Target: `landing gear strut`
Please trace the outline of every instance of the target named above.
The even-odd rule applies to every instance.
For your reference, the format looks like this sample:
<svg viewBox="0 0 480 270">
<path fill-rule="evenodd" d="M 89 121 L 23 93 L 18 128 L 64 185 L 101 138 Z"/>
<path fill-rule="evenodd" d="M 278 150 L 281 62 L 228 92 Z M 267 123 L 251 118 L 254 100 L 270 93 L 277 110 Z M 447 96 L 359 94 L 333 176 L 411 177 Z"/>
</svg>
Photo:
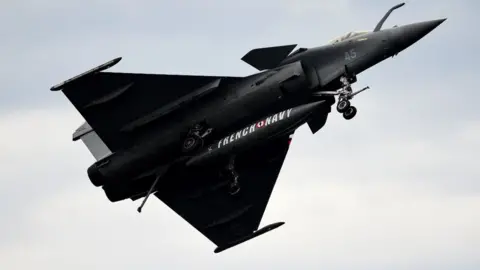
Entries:
<svg viewBox="0 0 480 270">
<path fill-rule="evenodd" d="M 343 84 L 343 88 L 336 92 L 339 96 L 337 104 L 337 110 L 338 112 L 343 114 L 343 116 L 346 120 L 350 120 L 351 119 L 356 115 L 357 111 L 356 107 L 352 106 L 350 102 L 351 99 L 356 95 L 370 88 L 368 86 L 358 91 L 354 92 L 353 91 L 351 87 L 350 82 L 348 78 L 344 76 L 343 75 L 340 79 L 341 83 Z"/>
<path fill-rule="evenodd" d="M 356 95 L 368 89 L 368 86 L 360 90 L 353 92 L 351 86 L 351 82 L 356 82 L 356 77 L 351 75 L 346 74 L 339 79 L 342 84 L 342 89 L 335 91 L 319 91 L 312 94 L 317 97 L 320 96 L 334 96 L 338 95 L 339 96 L 337 104 L 337 111 L 343 114 L 343 117 L 347 120 L 351 119 L 357 114 L 357 109 L 353 106 L 351 104 L 350 100 Z"/>
<path fill-rule="evenodd" d="M 182 152 L 186 153 L 188 152 L 192 152 L 196 150 L 197 150 L 203 146 L 204 138 L 212 132 L 212 128 L 208 128 L 206 124 L 196 124 L 190 129 L 186 138 L 184 141 L 182 148 Z"/>
<path fill-rule="evenodd" d="M 225 176 L 229 182 L 229 191 L 230 195 L 234 195 L 238 193 L 240 190 L 240 186 L 238 180 L 239 176 L 235 169 L 235 156 L 231 156 L 227 165 L 225 169 L 226 169 L 224 175 L 223 173 L 224 178 Z"/>
</svg>

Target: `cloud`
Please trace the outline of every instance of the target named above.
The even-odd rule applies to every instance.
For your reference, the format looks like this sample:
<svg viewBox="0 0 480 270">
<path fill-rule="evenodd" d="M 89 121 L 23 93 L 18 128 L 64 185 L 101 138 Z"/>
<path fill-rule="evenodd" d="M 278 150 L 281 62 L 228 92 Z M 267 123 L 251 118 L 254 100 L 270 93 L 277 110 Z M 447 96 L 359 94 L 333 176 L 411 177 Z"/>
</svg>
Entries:
<svg viewBox="0 0 480 270">
<path fill-rule="evenodd" d="M 0 143 L 0 170 L 2 174 L 2 181 L 0 185 L 0 197 L 6 202 L 0 210 L 5 222 L 0 223 L 0 229 L 5 233 L 0 236 L 0 246 L 8 244 L 22 237 L 23 233 L 28 233 L 29 225 L 25 219 L 28 214 L 28 207 L 58 192 L 62 192 L 64 188 L 74 183 L 75 178 L 82 178 L 86 175 L 81 168 L 93 160 L 84 151 L 80 151 L 80 145 L 72 145 L 70 135 L 73 129 L 81 123 L 81 117 L 76 113 L 60 110 L 34 110 L 32 111 L 21 111 L 4 114 L 0 119 L 0 125 L 2 132 L 2 139 Z"/>
<path fill-rule="evenodd" d="M 480 190 L 474 155 L 480 148 L 475 139 L 480 132 L 480 123 L 471 123 L 442 141 L 431 141 L 426 137 L 406 141 L 399 138 L 385 139 L 376 143 L 354 143 L 355 139 L 363 141 L 368 134 L 348 134 L 345 120 L 332 117 L 324 130 L 312 137 L 305 126 L 297 132 L 290 152 L 264 218 L 263 224 L 283 220 L 288 223 L 278 230 L 218 255 L 212 253 L 213 245 L 158 200 L 150 200 L 143 214 L 139 216 L 135 210 L 138 202 L 109 203 L 101 190 L 92 187 L 83 171 L 92 160 L 80 144 L 72 145 L 68 136 L 79 117 L 75 115 L 62 115 L 56 112 L 37 112 L 13 117 L 1 122 L 3 127 L 9 125 L 10 135 L 50 127 L 50 132 L 40 132 L 38 137 L 9 157 L 13 162 L 3 167 L 1 171 L 15 171 L 39 156 L 43 157 L 37 166 L 30 167 L 11 181 L 24 181 L 22 198 L 13 197 L 10 206 L 15 207 L 16 213 L 7 210 L 11 227 L 1 230 L 9 233 L 0 246 L 0 258 L 5 265 L 16 268 L 47 267 L 51 269 L 61 268 L 110 267 L 125 269 L 141 265 L 148 269 L 162 265 L 171 268 L 188 268 L 194 265 L 222 269 L 226 268 L 241 269 L 258 265 L 277 268 L 299 266 L 306 268 L 327 267 L 333 269 L 382 269 L 386 268 L 401 269 L 421 265 L 427 268 L 478 265 L 478 242 L 480 235 L 476 229 L 480 224 Z M 2 182 L 1 190 L 12 191 L 12 182 Z M 179 253 L 189 257 L 188 261 L 175 259 Z M 472 186 L 466 190 L 467 180 L 469 175 Z M 238 265 L 239 258 L 250 258 L 245 262 Z M 42 167 L 43 164 L 57 164 L 57 167 Z M 38 123 L 44 119 L 39 125 L 28 126 L 24 123 Z M 1 149 L 12 147 L 4 144 Z M 458 152 L 464 154 L 459 160 Z M 346 133 L 345 137 L 335 135 Z"/>
<path fill-rule="evenodd" d="M 453 267 L 478 265 L 478 242 L 480 235 L 476 229 L 480 223 L 480 199 L 477 194 L 462 196 L 442 193 L 431 187 L 422 186 L 421 182 L 401 181 L 391 178 L 392 173 L 387 169 L 372 175 L 366 181 L 364 173 L 377 167 L 372 165 L 362 171 L 359 165 L 348 166 L 351 170 L 344 170 L 341 162 L 326 163 L 330 155 L 319 155 L 315 158 L 302 158 L 299 154 L 302 145 L 295 142 L 266 213 L 264 223 L 284 220 L 288 223 L 280 229 L 218 255 L 212 253 L 213 245 L 158 201 L 152 199 L 141 216 L 135 212 L 136 203 L 126 202 L 111 204 L 104 198 L 101 190 L 96 190 L 87 185 L 88 180 L 79 178 L 66 189 L 28 207 L 25 221 L 28 225 L 27 237 L 23 238 L 14 245 L 3 246 L 0 257 L 7 267 L 26 268 L 42 266 L 52 269 L 67 267 L 74 269 L 89 267 L 104 267 L 124 269 L 143 266 L 149 269 L 160 266 L 171 268 L 189 268 L 196 264 L 205 267 L 223 269 L 227 268 L 240 269 L 257 265 L 286 269 L 294 266 L 306 268 L 357 269 L 406 269 L 412 266 L 421 265 L 427 269 L 449 266 Z M 189 260 L 174 259 L 180 255 L 188 256 Z M 295 139 L 303 139 L 308 134 L 299 134 Z M 378 157 L 371 162 L 380 162 L 382 158 Z M 239 265 L 240 258 L 249 258 Z M 409 161 L 400 161 L 400 166 Z M 388 160 L 378 165 L 388 164 Z"/>
</svg>

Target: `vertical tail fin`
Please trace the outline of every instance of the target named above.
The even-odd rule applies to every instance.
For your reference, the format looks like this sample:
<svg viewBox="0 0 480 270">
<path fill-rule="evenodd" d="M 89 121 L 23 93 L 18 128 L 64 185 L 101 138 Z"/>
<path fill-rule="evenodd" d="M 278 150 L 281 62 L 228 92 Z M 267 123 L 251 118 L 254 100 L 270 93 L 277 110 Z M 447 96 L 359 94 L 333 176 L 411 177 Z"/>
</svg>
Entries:
<svg viewBox="0 0 480 270">
<path fill-rule="evenodd" d="M 73 134 L 73 141 L 78 141 L 76 140 L 81 139 L 95 159 L 99 160 L 111 154 L 112 153 L 110 150 L 100 138 L 97 134 L 87 122 L 83 123 Z"/>
</svg>

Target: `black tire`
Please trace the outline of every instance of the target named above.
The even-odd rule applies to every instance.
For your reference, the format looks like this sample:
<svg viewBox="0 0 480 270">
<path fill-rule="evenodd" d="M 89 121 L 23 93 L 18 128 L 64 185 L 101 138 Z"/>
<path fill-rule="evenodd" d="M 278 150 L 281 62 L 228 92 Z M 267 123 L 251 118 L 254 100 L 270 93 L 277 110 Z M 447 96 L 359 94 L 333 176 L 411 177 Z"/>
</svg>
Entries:
<svg viewBox="0 0 480 270">
<path fill-rule="evenodd" d="M 356 107 L 352 106 L 351 106 L 343 113 L 343 117 L 347 120 L 351 120 L 350 119 L 354 118 L 357 112 L 357 111 Z"/>
<path fill-rule="evenodd" d="M 182 152 L 186 153 L 191 152 L 192 152 L 198 149 L 203 145 L 203 139 L 197 136 L 188 136 L 184 141 L 183 145 L 182 146 Z"/>
<path fill-rule="evenodd" d="M 337 104 L 337 110 L 339 113 L 343 113 L 349 109 L 350 107 L 351 106 L 349 101 L 347 100 L 340 100 Z"/>
</svg>

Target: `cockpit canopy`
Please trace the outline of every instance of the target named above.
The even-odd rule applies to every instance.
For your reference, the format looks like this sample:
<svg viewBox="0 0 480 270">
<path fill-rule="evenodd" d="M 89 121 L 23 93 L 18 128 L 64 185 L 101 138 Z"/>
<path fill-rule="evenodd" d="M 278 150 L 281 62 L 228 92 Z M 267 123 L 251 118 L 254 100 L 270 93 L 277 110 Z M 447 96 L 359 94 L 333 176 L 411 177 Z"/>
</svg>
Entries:
<svg viewBox="0 0 480 270">
<path fill-rule="evenodd" d="M 353 32 L 348 32 L 348 33 L 330 41 L 330 42 L 328 43 L 333 44 L 344 41 L 351 38 L 366 34 L 370 32 L 371 31 L 351 31 Z"/>
</svg>

